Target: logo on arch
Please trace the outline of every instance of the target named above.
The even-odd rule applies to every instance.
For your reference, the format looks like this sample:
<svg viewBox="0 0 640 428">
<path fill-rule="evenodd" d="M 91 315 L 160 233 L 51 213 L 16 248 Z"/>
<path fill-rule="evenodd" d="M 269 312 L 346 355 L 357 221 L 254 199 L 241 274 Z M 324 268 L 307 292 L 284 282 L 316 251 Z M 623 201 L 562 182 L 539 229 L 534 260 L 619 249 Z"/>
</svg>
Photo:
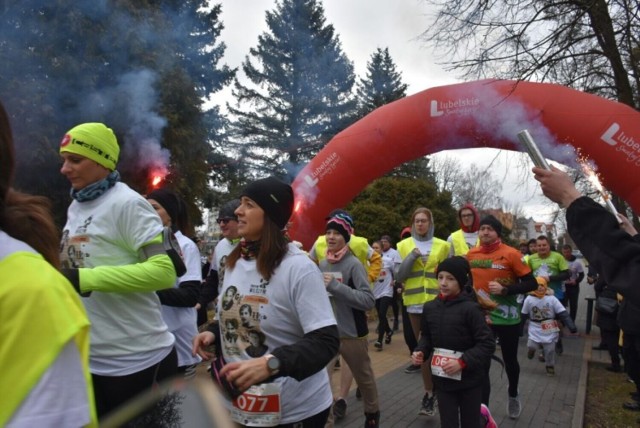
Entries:
<svg viewBox="0 0 640 428">
<path fill-rule="evenodd" d="M 636 151 L 640 151 L 640 142 L 636 141 L 631 135 L 625 134 L 621 127 L 618 123 L 614 122 L 609 127 L 601 136 L 601 140 L 611 146 L 615 146 L 619 144 L 626 146 L 626 148 Z"/>
<path fill-rule="evenodd" d="M 480 104 L 480 99 L 476 97 L 460 97 L 460 98 L 444 100 L 430 100 L 430 117 L 439 117 L 445 115 L 465 115 L 470 114 L 478 108 Z"/>
</svg>

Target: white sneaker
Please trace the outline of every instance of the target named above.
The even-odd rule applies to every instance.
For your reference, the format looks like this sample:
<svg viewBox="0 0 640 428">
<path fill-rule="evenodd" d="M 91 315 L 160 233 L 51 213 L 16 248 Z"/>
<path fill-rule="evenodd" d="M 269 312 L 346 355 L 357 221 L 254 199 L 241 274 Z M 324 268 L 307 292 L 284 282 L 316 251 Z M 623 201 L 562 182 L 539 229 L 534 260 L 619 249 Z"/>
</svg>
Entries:
<svg viewBox="0 0 640 428">
<path fill-rule="evenodd" d="M 521 404 L 519 398 L 519 396 L 515 397 L 509 397 L 508 400 L 507 407 L 507 411 L 509 418 L 513 419 L 517 419 L 520 416 L 521 412 Z"/>
</svg>

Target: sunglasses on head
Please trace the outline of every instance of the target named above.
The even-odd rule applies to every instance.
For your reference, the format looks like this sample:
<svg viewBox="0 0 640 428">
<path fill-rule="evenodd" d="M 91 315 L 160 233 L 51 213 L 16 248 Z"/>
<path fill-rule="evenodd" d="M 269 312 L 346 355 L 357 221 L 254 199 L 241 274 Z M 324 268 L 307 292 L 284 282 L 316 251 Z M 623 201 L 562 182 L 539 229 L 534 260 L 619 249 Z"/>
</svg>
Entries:
<svg viewBox="0 0 640 428">
<path fill-rule="evenodd" d="M 223 223 L 221 224 L 226 224 L 233 220 L 235 220 L 235 218 L 217 218 L 216 221 L 218 224 Z"/>
</svg>

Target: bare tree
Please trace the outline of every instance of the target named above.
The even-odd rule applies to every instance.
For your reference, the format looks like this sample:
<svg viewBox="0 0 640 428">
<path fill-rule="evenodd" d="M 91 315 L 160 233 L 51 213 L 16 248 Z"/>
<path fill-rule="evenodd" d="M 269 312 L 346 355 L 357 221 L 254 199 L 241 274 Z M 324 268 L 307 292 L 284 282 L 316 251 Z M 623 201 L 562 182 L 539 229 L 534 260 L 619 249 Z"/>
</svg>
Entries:
<svg viewBox="0 0 640 428">
<path fill-rule="evenodd" d="M 436 185 L 439 192 L 447 191 L 453 193 L 456 183 L 460 180 L 463 173 L 462 169 L 463 167 L 461 162 L 453 157 L 447 156 L 445 157 L 429 157 L 430 169 L 435 179 Z"/>
<path fill-rule="evenodd" d="M 424 39 L 445 52 L 442 56 L 451 70 L 460 70 L 465 78 L 498 77 L 525 80 L 550 81 L 617 100 L 635 108 L 639 106 L 638 92 L 640 87 L 640 64 L 638 52 L 640 48 L 640 2 L 636 0 L 482 0 L 426 0 L 437 7 L 435 22 L 423 34 Z"/>
<path fill-rule="evenodd" d="M 456 159 L 451 157 L 445 157 L 443 158 L 430 158 L 431 170 L 434 175 L 437 187 L 439 191 L 449 191 L 452 195 L 452 202 L 454 207 L 459 207 L 467 203 L 470 203 L 480 210 L 490 208 L 502 207 L 503 201 L 501 194 L 502 184 L 492 175 L 490 166 L 481 168 L 474 164 L 468 165 L 464 165 Z"/>
<path fill-rule="evenodd" d="M 460 72 L 462 78 L 481 78 L 492 77 L 557 83 L 618 101 L 637 109 L 640 107 L 640 0 L 425 0 L 436 7 L 435 21 L 421 36 L 443 54 L 439 57 L 446 68 Z M 628 208 L 622 199 L 614 195 L 613 201 L 620 211 L 627 212 Z M 640 224 L 638 217 L 634 215 L 634 223 Z"/>
</svg>

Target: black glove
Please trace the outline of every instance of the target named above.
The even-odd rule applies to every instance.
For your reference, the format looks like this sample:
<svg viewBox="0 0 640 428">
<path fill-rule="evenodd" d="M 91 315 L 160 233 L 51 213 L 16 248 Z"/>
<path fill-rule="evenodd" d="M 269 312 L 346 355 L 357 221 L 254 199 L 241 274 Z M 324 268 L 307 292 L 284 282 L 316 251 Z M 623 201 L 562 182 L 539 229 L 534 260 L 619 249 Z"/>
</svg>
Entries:
<svg viewBox="0 0 640 428">
<path fill-rule="evenodd" d="M 90 291 L 85 293 L 81 292 L 80 288 L 79 271 L 78 269 L 68 268 L 61 268 L 61 272 L 72 285 L 81 297 L 88 297 L 92 294 Z"/>
</svg>

